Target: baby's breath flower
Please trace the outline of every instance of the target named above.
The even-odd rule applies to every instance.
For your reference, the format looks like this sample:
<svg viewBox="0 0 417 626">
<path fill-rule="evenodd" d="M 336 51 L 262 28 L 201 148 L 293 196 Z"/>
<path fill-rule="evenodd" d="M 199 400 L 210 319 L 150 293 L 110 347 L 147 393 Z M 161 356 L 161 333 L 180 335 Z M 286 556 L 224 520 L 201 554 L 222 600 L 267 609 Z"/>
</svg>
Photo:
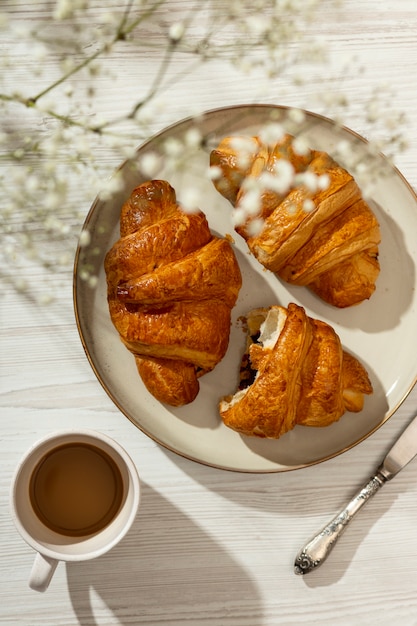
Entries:
<svg viewBox="0 0 417 626">
<path fill-rule="evenodd" d="M 102 188 L 99 193 L 100 197 L 103 201 L 110 200 L 118 193 L 123 189 L 124 183 L 122 175 L 119 172 L 111 178 Z"/>
<path fill-rule="evenodd" d="M 86 8 L 88 4 L 87 0 L 57 0 L 54 12 L 54 18 L 57 20 L 63 20 L 71 18 L 75 13 L 76 11 L 81 10 Z"/>
<path fill-rule="evenodd" d="M 191 148 L 195 148 L 200 146 L 202 141 L 202 136 L 200 131 L 196 128 L 190 128 L 185 134 L 185 138 L 184 136 L 186 146 Z"/>
<path fill-rule="evenodd" d="M 313 193 L 317 191 L 318 187 L 318 178 L 315 173 L 307 170 L 307 171 L 300 173 L 295 176 L 295 184 L 297 185 L 306 187 L 309 192 Z"/>
<path fill-rule="evenodd" d="M 307 156 L 310 152 L 310 148 L 308 142 L 306 138 L 299 136 L 301 137 L 295 137 L 292 142 L 292 146 L 295 153 L 301 156 Z"/>
<path fill-rule="evenodd" d="M 291 215 L 295 215 L 297 211 L 297 205 L 293 203 L 289 203 L 286 207 L 287 214 L 291 216 Z"/>
<path fill-rule="evenodd" d="M 294 168 L 291 162 L 286 159 L 280 159 L 275 162 L 274 167 L 274 190 L 280 193 L 285 193 L 292 185 L 294 181 Z"/>
<path fill-rule="evenodd" d="M 261 141 L 266 144 L 272 146 L 278 142 L 278 141 L 284 137 L 285 131 L 282 125 L 278 123 L 269 123 L 262 127 L 259 134 Z"/>
<path fill-rule="evenodd" d="M 315 203 L 310 199 L 305 199 L 303 202 L 303 210 L 306 212 L 312 212 L 315 208 Z"/>
<path fill-rule="evenodd" d="M 253 156 L 250 152 L 240 151 L 237 154 L 236 161 L 237 165 L 240 169 L 245 170 L 249 167 L 252 161 L 252 156 Z"/>
<path fill-rule="evenodd" d="M 247 29 L 252 35 L 256 35 L 258 37 L 264 36 L 268 29 L 270 24 L 270 20 L 267 15 L 257 14 L 248 16 L 246 20 Z"/>
<path fill-rule="evenodd" d="M 184 36 L 185 30 L 185 26 L 183 22 L 176 22 L 170 26 L 169 33 L 169 37 L 172 42 L 179 42 L 182 38 Z"/>
<path fill-rule="evenodd" d="M 247 232 L 250 237 L 255 237 L 260 234 L 264 226 L 265 221 L 261 218 L 255 218 L 248 224 L 247 228 Z"/>
<path fill-rule="evenodd" d="M 214 180 L 212 181 L 217 180 L 221 178 L 223 173 L 221 168 L 217 166 L 210 166 L 207 171 L 207 176 L 208 174 L 209 179 Z"/>
<path fill-rule="evenodd" d="M 258 214 L 260 210 L 261 206 L 261 193 L 260 188 L 256 188 L 254 187 L 244 194 L 239 203 L 239 208 L 245 212 L 246 216 L 253 216 Z"/>
<path fill-rule="evenodd" d="M 242 207 L 238 206 L 232 213 L 231 217 L 233 226 L 237 227 L 243 225 L 247 219 L 247 215 L 245 211 Z"/>
<path fill-rule="evenodd" d="M 171 137 L 164 142 L 164 150 L 165 154 L 169 157 L 174 157 L 174 158 L 178 157 L 183 153 L 184 147 L 181 141 L 175 137 Z"/>
<path fill-rule="evenodd" d="M 305 113 L 303 110 L 295 108 L 291 108 L 288 113 L 289 119 L 295 123 L 301 125 L 305 120 Z"/>
<path fill-rule="evenodd" d="M 89 287 L 93 289 L 97 286 L 98 282 L 98 277 L 92 275 L 88 277 L 88 283 Z"/>
<path fill-rule="evenodd" d="M 28 287 L 28 283 L 26 279 L 22 277 L 17 277 L 15 280 L 14 287 L 15 285 L 16 290 L 20 292 L 24 292 L 26 291 Z"/>
<path fill-rule="evenodd" d="M 43 44 L 39 43 L 31 48 L 31 53 L 36 60 L 40 63 L 44 61 L 47 56 L 48 52 L 46 46 Z"/>
<path fill-rule="evenodd" d="M 161 167 L 162 161 L 161 157 L 155 152 L 148 152 L 140 158 L 140 168 L 144 175 L 150 178 L 154 178 Z"/>
<path fill-rule="evenodd" d="M 89 231 L 85 229 L 83 229 L 79 237 L 79 246 L 83 248 L 89 246 L 91 241 L 91 235 Z"/>
<path fill-rule="evenodd" d="M 184 211 L 188 213 L 193 213 L 197 212 L 202 201 L 201 191 L 196 187 L 187 186 L 181 193 L 181 205 Z"/>
<path fill-rule="evenodd" d="M 39 177 L 33 174 L 28 176 L 27 176 L 24 183 L 25 185 L 26 191 L 30 194 L 31 194 L 37 191 L 40 187 L 40 181 Z"/>
<path fill-rule="evenodd" d="M 325 191 L 330 185 L 330 176 L 326 173 L 322 174 L 317 177 L 317 181 L 318 189 Z"/>
<path fill-rule="evenodd" d="M 237 137 L 232 137 L 231 142 L 231 147 L 238 153 L 245 153 L 252 154 L 257 150 L 258 146 L 255 138 L 242 136 L 243 137 L 235 136 Z"/>
<path fill-rule="evenodd" d="M 37 299 L 38 300 L 38 304 L 42 306 L 46 306 L 50 304 L 53 300 L 53 296 L 52 294 L 43 292 Z"/>
</svg>

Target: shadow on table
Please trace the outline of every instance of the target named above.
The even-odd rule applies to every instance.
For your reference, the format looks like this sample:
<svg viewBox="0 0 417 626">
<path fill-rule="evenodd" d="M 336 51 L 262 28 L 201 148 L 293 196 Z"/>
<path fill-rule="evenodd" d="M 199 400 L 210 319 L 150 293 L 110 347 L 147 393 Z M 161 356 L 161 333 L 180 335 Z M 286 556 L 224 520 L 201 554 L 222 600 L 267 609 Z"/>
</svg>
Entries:
<svg viewBox="0 0 417 626">
<path fill-rule="evenodd" d="M 299 471 L 267 474 L 244 474 L 200 467 L 167 451 L 168 456 L 203 485 L 248 509 L 254 508 L 266 513 L 265 532 L 273 536 L 272 550 L 284 558 L 279 567 L 285 567 L 290 578 L 294 576 L 294 562 L 299 550 L 336 516 L 367 482 L 377 466 L 364 464 L 355 448 L 345 454 L 344 462 L 351 456 L 349 477 L 345 475 L 346 464 L 340 470 L 338 458 Z M 412 487 L 417 477 L 417 465 L 407 470 L 414 472 L 414 477 L 404 483 L 399 479 L 383 488 L 383 493 L 374 497 L 366 507 L 348 527 L 333 552 L 321 567 L 305 576 L 297 576 L 301 586 L 313 587 L 330 586 L 342 579 L 366 540 L 372 541 L 372 529 L 385 514 L 394 506 L 401 493 Z M 285 536 L 278 530 L 270 527 L 277 519 L 277 526 L 281 517 L 294 519 L 293 531 Z M 218 472 L 223 472 L 222 480 L 215 479 Z M 386 451 L 381 449 L 380 461 Z M 300 534 L 300 526 L 307 529 Z M 217 489 L 216 484 L 221 484 L 221 490 Z M 312 523 L 305 523 L 310 518 Z"/>
<path fill-rule="evenodd" d="M 67 580 L 71 601 L 80 626 L 93 626 L 101 622 L 99 615 L 114 616 L 114 624 L 167 623 L 171 626 L 196 625 L 211 617 L 221 618 L 228 613 L 234 621 L 242 612 L 245 605 L 249 615 L 261 615 L 260 598 L 255 585 L 241 566 L 191 519 L 149 486 L 142 482 L 142 503 L 135 523 L 124 539 L 108 553 L 96 559 L 82 563 L 67 563 Z M 92 594 L 101 598 L 92 603 Z"/>
</svg>

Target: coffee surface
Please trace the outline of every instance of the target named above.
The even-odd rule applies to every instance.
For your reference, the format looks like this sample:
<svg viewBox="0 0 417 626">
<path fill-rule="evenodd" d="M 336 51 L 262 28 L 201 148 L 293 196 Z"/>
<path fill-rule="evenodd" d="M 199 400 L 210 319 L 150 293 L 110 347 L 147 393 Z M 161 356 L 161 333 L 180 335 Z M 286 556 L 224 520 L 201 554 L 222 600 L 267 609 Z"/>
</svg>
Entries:
<svg viewBox="0 0 417 626">
<path fill-rule="evenodd" d="M 118 466 L 107 453 L 95 446 L 84 443 L 70 443 L 58 447 L 45 455 L 39 462 L 32 475 L 29 488 L 32 507 L 38 517 L 47 527 L 60 534 L 71 536 L 80 536 L 93 534 L 101 530 L 109 524 L 119 511 L 124 496 L 123 480 Z"/>
</svg>

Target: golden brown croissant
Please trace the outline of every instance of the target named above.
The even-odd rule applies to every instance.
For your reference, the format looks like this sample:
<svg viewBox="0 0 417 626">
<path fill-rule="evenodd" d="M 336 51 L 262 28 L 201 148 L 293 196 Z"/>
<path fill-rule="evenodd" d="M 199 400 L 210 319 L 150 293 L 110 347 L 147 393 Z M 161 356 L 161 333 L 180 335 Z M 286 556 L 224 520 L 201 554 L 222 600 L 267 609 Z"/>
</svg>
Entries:
<svg viewBox="0 0 417 626">
<path fill-rule="evenodd" d="M 240 138 L 226 137 L 211 154 L 210 164 L 219 167 L 222 175 L 214 180 L 215 188 L 239 210 L 245 203 L 245 196 L 253 191 L 254 184 L 265 181 L 260 190 L 260 207 L 236 226 L 236 230 L 246 241 L 251 251 L 261 264 L 287 282 L 297 285 L 306 285 L 326 301 L 337 307 L 347 307 L 369 298 L 375 290 L 375 282 L 379 274 L 378 249 L 380 230 L 376 217 L 362 197 L 360 190 L 353 177 L 326 153 L 314 150 L 302 155 L 297 154 L 293 147 L 293 136 L 287 135 L 273 146 L 266 146 L 258 137 L 246 138 L 247 151 L 243 159 L 237 147 Z M 289 163 L 295 177 L 304 176 L 304 183 L 296 185 L 292 182 L 283 190 L 272 188 L 271 179 L 282 162 Z M 305 183 L 307 175 L 311 185 Z"/>
<path fill-rule="evenodd" d="M 359 412 L 363 407 L 365 394 L 372 394 L 372 386 L 365 368 L 355 357 L 343 351 L 339 337 L 331 326 L 321 321 L 308 317 L 304 309 L 296 304 L 290 303 L 287 309 L 280 306 L 275 306 L 253 310 L 248 317 L 248 334 L 247 349 L 242 360 L 239 389 L 235 394 L 222 399 L 219 406 L 221 417 L 227 426 L 245 435 L 272 438 L 278 438 L 298 424 L 317 427 L 326 426 L 338 420 L 346 411 Z"/>
<path fill-rule="evenodd" d="M 120 220 L 120 238 L 106 255 L 105 266 L 108 289 L 108 302 L 111 319 L 126 347 L 134 354 L 138 370 L 148 390 L 160 401 L 176 406 L 191 402 L 197 395 L 199 388 L 198 377 L 211 370 L 223 358 L 228 345 L 232 310 L 241 286 L 241 273 L 229 241 L 212 236 L 203 212 L 187 214 L 178 206 L 174 189 L 165 181 L 154 180 L 145 183 L 136 188 L 122 208 Z"/>
</svg>

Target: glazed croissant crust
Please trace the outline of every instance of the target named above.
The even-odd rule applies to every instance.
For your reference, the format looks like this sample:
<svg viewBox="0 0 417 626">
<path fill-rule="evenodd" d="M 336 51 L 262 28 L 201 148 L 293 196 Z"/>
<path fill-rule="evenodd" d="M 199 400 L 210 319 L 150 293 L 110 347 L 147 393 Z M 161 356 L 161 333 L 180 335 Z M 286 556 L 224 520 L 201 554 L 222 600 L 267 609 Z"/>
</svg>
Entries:
<svg viewBox="0 0 417 626">
<path fill-rule="evenodd" d="M 298 154 L 294 149 L 292 135 L 286 135 L 273 146 L 266 146 L 258 137 L 246 138 L 246 144 L 251 143 L 243 159 L 237 147 L 240 138 L 226 137 L 211 154 L 210 164 L 220 168 L 221 176 L 213 181 L 217 190 L 235 206 L 236 211 L 243 207 L 256 182 L 273 175 L 282 160 L 289 164 L 295 176 L 308 176 L 311 183 L 291 184 L 283 191 L 267 184 L 261 188 L 260 209 L 246 216 L 243 222 L 236 225 L 236 230 L 246 241 L 250 250 L 263 266 L 272 271 L 288 283 L 307 286 L 328 303 L 338 307 L 345 307 L 360 303 L 372 295 L 379 272 L 378 247 L 380 240 L 379 224 L 372 210 L 362 197 L 361 192 L 353 177 L 325 152 L 312 150 L 305 154 Z"/>
<path fill-rule="evenodd" d="M 120 225 L 120 238 L 106 254 L 105 267 L 108 290 L 108 302 L 111 319 L 124 344 L 134 355 L 139 373 L 149 391 L 160 401 L 176 406 L 192 402 L 199 390 L 198 378 L 215 367 L 225 354 L 229 341 L 231 313 L 241 286 L 241 274 L 233 251 L 228 241 L 212 235 L 203 212 L 187 214 L 177 204 L 175 190 L 165 181 L 155 180 L 144 183 L 135 189 L 121 210 Z"/>
<path fill-rule="evenodd" d="M 247 318 L 248 328 L 247 350 L 242 360 L 239 388 L 235 394 L 222 399 L 219 407 L 221 416 L 225 425 L 245 435 L 277 439 L 297 425 L 319 427 L 326 426 L 338 420 L 346 411 L 359 412 L 363 407 L 365 394 L 372 394 L 372 386 L 365 368 L 356 358 L 343 350 L 338 336 L 332 327 L 321 321 L 308 317 L 304 309 L 296 304 L 290 303 L 287 309 L 280 306 L 252 310 Z"/>
</svg>

